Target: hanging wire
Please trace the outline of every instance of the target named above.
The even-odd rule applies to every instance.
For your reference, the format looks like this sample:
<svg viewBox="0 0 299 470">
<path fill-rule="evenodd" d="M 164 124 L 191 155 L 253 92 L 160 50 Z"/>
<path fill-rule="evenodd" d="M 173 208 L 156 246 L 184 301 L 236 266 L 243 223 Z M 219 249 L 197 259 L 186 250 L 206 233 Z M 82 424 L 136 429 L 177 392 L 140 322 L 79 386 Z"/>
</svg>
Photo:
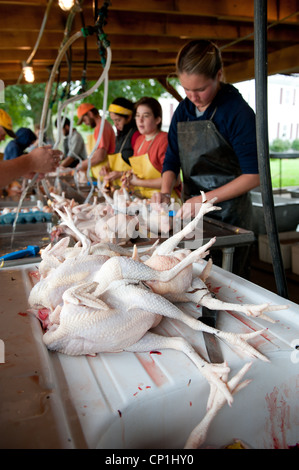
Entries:
<svg viewBox="0 0 299 470">
<path fill-rule="evenodd" d="M 52 99 L 50 96 L 55 78 L 55 74 L 53 75 L 51 71 L 49 80 L 47 84 L 46 91 L 46 95 L 45 99 L 48 104 L 47 110 L 43 109 L 40 126 L 40 134 L 41 138 L 39 142 L 42 146 L 43 136 L 47 129 L 50 124 L 51 120 L 52 110 L 58 95 L 58 86 L 60 82 L 60 61 L 58 66 L 55 71 L 55 73 L 58 73 L 57 84 Z M 64 36 L 59 48 L 59 52 L 63 49 L 65 44 L 68 42 L 70 35 L 73 22 L 76 14 L 82 11 L 81 5 L 83 2 L 83 0 L 76 0 L 73 6 L 68 15 L 64 32 Z M 66 49 L 66 57 L 68 64 L 69 69 L 68 76 L 67 84 L 65 89 L 63 92 L 63 97 L 70 97 L 70 88 L 71 66 L 72 61 L 69 49 L 71 49 L 71 45 L 70 47 Z M 48 85 L 51 80 L 51 86 Z"/>
<path fill-rule="evenodd" d="M 41 129 L 43 129 L 44 124 L 45 120 L 46 110 L 48 106 L 49 96 L 55 76 L 57 70 L 64 55 L 69 47 L 78 39 L 87 35 L 93 34 L 96 31 L 98 35 L 102 34 L 101 24 L 99 28 L 97 25 L 93 27 L 88 27 L 83 30 L 79 31 L 72 36 L 63 46 L 60 51 L 53 66 L 51 74 L 47 87 L 42 116 L 41 121 Z M 106 39 L 105 44 L 107 48 L 107 61 L 103 72 L 96 83 L 89 90 L 84 93 L 80 95 L 76 95 L 70 98 L 63 103 L 60 103 L 58 107 L 57 120 L 58 124 L 61 120 L 61 115 L 63 110 L 66 106 L 74 101 L 81 100 L 93 93 L 98 87 L 105 79 L 108 74 L 111 62 L 111 56 L 110 43 Z M 59 125 L 58 130 L 58 137 L 56 142 L 55 147 L 59 144 L 61 137 L 61 130 Z M 106 110 L 107 109 L 103 110 L 105 115 Z M 100 132 L 99 135 L 100 138 Z"/>
<path fill-rule="evenodd" d="M 87 37 L 84 37 L 84 52 L 83 67 L 81 79 L 81 87 L 79 91 L 78 90 L 78 94 L 85 92 L 87 88 L 86 75 L 87 77 L 87 59 L 88 55 L 87 46 Z M 84 30 L 85 26 L 85 22 L 83 10 L 80 14 L 82 27 Z"/>
<path fill-rule="evenodd" d="M 40 124 L 39 145 L 42 145 L 45 123 L 47 116 L 51 92 L 54 81 L 62 60 L 67 51 L 77 39 L 96 33 L 98 41 L 103 43 L 104 48 L 107 52 L 107 57 L 103 57 L 102 64 L 104 64 L 104 69 L 101 75 L 93 87 L 81 94 L 73 96 L 64 102 L 60 101 L 57 114 L 57 127 L 58 133 L 56 141 L 53 148 L 57 148 L 61 140 L 62 126 L 62 112 L 70 104 L 78 100 L 81 100 L 93 93 L 100 85 L 104 80 L 104 90 L 103 113 L 101 124 L 97 140 L 91 153 L 88 157 L 88 162 L 87 177 L 91 184 L 91 191 L 86 200 L 87 202 L 91 196 L 93 191 L 93 187 L 90 174 L 91 158 L 98 146 L 103 132 L 107 106 L 108 88 L 108 73 L 112 58 L 110 44 L 103 30 L 103 26 L 106 24 L 108 14 L 107 9 L 111 2 L 105 2 L 99 12 L 97 21 L 94 27 L 89 26 L 83 28 L 68 39 L 63 41 L 54 64 L 52 68 L 49 80 L 47 84 Z M 70 20 L 66 29 L 69 30 Z M 36 174 L 34 178 L 38 176 Z"/>
<path fill-rule="evenodd" d="M 49 14 L 53 1 L 54 0 L 49 0 L 47 6 L 46 11 L 44 15 L 42 23 L 37 40 L 35 45 L 31 53 L 26 61 L 26 64 L 30 64 L 32 61 L 37 51 L 43 34 L 46 24 Z M 22 78 L 23 74 L 22 71 L 17 81 L 17 84 L 19 84 Z"/>
</svg>

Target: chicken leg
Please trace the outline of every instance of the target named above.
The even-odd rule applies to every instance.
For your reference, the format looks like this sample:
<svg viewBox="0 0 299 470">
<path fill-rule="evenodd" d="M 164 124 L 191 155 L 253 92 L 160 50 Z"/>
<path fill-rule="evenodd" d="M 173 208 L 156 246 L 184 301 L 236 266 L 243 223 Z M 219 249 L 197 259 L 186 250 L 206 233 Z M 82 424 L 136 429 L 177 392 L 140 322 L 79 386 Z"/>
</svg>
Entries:
<svg viewBox="0 0 299 470">
<path fill-rule="evenodd" d="M 225 403 L 224 397 L 218 390 L 212 390 L 211 392 L 214 396 L 212 403 L 204 417 L 200 422 L 193 430 L 190 434 L 183 449 L 198 449 L 204 442 L 206 438 L 209 427 L 212 421 L 215 417 L 217 413 L 222 407 Z M 247 380 L 239 383 L 242 379 L 251 366 L 251 363 L 246 363 L 243 367 L 227 384 L 227 385 L 233 395 L 239 391 L 247 386 L 251 381 Z M 223 377 L 223 380 L 227 380 L 227 377 Z"/>
<path fill-rule="evenodd" d="M 203 201 L 201 205 L 200 209 L 194 219 L 188 224 L 180 231 L 176 233 L 161 244 L 157 246 L 152 256 L 159 255 L 164 255 L 172 253 L 173 251 L 181 241 L 191 233 L 193 232 L 197 225 L 200 219 L 202 219 L 205 214 L 209 212 L 222 209 L 220 207 L 214 206 L 214 202 L 218 199 L 214 198 L 209 201 L 206 200 L 205 193 L 201 192 Z"/>
</svg>

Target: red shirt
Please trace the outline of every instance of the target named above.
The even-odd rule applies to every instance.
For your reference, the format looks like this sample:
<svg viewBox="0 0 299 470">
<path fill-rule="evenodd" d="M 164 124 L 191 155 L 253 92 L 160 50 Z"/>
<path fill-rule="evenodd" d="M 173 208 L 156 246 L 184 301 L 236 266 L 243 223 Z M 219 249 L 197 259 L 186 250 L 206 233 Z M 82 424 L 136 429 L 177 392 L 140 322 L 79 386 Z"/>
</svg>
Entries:
<svg viewBox="0 0 299 470">
<path fill-rule="evenodd" d="M 146 137 L 144 135 L 140 135 L 136 140 L 134 147 L 134 152 L 133 156 L 138 156 L 148 154 L 150 160 L 155 169 L 161 173 L 166 151 L 168 144 L 168 132 L 161 131 L 151 140 L 146 140 Z"/>
<path fill-rule="evenodd" d="M 113 128 L 110 123 L 106 120 L 105 119 L 104 127 L 100 142 L 99 141 L 98 149 L 102 148 L 106 149 L 108 155 L 109 154 L 113 154 L 115 151 L 115 134 Z M 96 143 L 99 134 L 101 122 L 96 127 L 94 131 L 94 137 Z"/>
</svg>

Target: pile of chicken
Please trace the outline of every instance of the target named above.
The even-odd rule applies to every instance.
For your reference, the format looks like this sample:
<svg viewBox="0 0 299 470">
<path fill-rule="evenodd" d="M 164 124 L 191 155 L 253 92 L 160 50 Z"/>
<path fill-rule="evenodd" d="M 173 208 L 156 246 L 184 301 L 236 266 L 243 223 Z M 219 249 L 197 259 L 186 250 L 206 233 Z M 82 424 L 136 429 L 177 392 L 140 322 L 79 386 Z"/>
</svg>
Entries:
<svg viewBox="0 0 299 470">
<path fill-rule="evenodd" d="M 31 290 L 29 298 L 30 309 L 41 321 L 45 330 L 43 341 L 49 349 L 70 355 L 93 355 L 103 352 L 118 352 L 122 351 L 141 352 L 170 348 L 184 352 L 194 363 L 210 385 L 210 394 L 207 414 L 190 436 L 185 448 L 197 448 L 203 443 L 209 424 L 219 409 L 227 402 L 231 404 L 235 393 L 246 385 L 249 381 L 239 382 L 251 365 L 247 363 L 236 376 L 228 380 L 230 370 L 227 363 L 212 364 L 205 361 L 184 338 L 160 336 L 150 331 L 165 317 L 181 321 L 194 330 L 208 332 L 241 349 L 250 356 L 265 361 L 269 360 L 247 342 L 265 330 L 257 331 L 247 334 L 225 332 L 209 327 L 181 310 L 177 302 L 193 302 L 213 309 L 236 310 L 250 316 L 257 316 L 272 321 L 264 312 L 284 309 L 288 306 L 238 304 L 226 303 L 214 297 L 205 284 L 211 268 L 211 261 L 205 264 L 200 276 L 194 276 L 193 263 L 199 262 L 207 256 L 209 248 L 214 244 L 215 238 L 194 251 L 178 248 L 178 244 L 193 231 L 204 214 L 218 209 L 214 204 L 214 200 L 206 201 L 203 193 L 203 203 L 196 217 L 180 231 L 162 243 L 156 244 L 140 256 L 135 246 L 133 251 L 109 242 L 94 243 L 75 223 L 70 208 L 66 207 L 64 212 L 56 207 L 63 224 L 77 237 L 78 243 L 73 247 L 69 247 L 70 237 L 65 237 L 53 246 L 49 245 L 41 254 L 42 260 L 39 267 L 39 280 Z"/>
<path fill-rule="evenodd" d="M 161 233 L 164 237 L 168 236 L 172 228 L 172 217 L 169 216 L 168 210 L 157 208 L 151 204 L 149 200 L 136 197 L 132 198 L 123 187 L 122 189 L 114 191 L 112 196 L 105 191 L 100 192 L 104 197 L 104 202 L 98 202 L 98 198 L 94 197 L 93 203 L 78 204 L 73 200 L 66 199 L 63 193 L 61 196 L 51 192 L 52 201 L 51 206 L 54 210 L 68 207 L 73 219 L 76 228 L 93 243 L 106 242 L 104 243 L 124 244 L 133 239 L 141 238 L 144 239 L 149 237 L 156 238 Z M 59 225 L 58 229 L 54 228 L 53 235 L 57 237 L 63 232 L 73 237 L 76 241 L 80 241 L 80 237 L 68 226 Z"/>
</svg>

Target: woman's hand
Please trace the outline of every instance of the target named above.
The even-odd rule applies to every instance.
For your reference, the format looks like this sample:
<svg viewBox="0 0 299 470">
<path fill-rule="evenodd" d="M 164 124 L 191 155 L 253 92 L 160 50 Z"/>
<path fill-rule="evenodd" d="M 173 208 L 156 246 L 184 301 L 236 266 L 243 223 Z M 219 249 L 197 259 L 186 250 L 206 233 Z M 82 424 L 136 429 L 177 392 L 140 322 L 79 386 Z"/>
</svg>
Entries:
<svg viewBox="0 0 299 470">
<path fill-rule="evenodd" d="M 164 203 L 169 204 L 170 202 L 170 198 L 171 198 L 170 194 L 166 194 L 161 192 L 156 192 L 152 195 L 151 199 L 151 203 L 157 204 L 161 204 Z"/>
<path fill-rule="evenodd" d="M 77 166 L 76 165 L 76 170 L 78 171 L 82 171 L 86 172 L 87 170 L 88 164 L 88 160 L 84 160 L 84 161 L 79 162 Z"/>
<path fill-rule="evenodd" d="M 130 175 L 129 180 L 129 184 L 132 186 L 137 186 L 141 185 L 142 187 L 142 179 L 138 178 L 133 172 Z"/>
<path fill-rule="evenodd" d="M 179 210 L 176 215 L 176 217 L 183 219 L 191 220 L 192 217 L 193 219 L 198 212 L 200 208 L 200 204 L 202 203 L 202 197 L 200 196 L 196 196 L 185 201 L 184 203 Z"/>
<path fill-rule="evenodd" d="M 103 175 L 104 177 L 104 181 L 107 182 L 112 182 L 117 179 L 121 178 L 124 172 L 118 171 L 113 170 Z"/>
<path fill-rule="evenodd" d="M 111 170 L 109 166 L 103 166 L 100 170 L 99 175 L 103 177 L 107 175 L 108 175 L 108 174 Z"/>
<path fill-rule="evenodd" d="M 131 181 L 133 174 L 132 170 L 131 170 L 124 172 L 121 177 L 121 179 L 122 187 L 127 188 L 131 185 Z"/>
</svg>

